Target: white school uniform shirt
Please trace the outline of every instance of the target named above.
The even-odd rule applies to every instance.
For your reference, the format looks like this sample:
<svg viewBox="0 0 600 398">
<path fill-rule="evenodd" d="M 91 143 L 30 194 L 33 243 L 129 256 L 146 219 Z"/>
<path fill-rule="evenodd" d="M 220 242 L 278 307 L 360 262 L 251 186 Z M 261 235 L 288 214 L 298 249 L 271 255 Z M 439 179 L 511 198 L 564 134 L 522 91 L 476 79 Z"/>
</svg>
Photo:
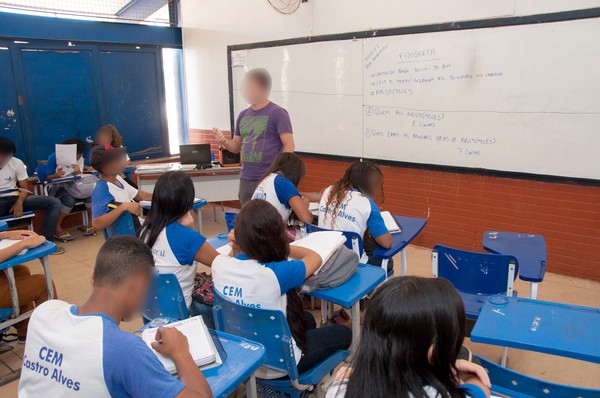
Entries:
<svg viewBox="0 0 600 398">
<path fill-rule="evenodd" d="M 380 211 L 375 202 L 357 190 L 351 190 L 346 192 L 337 209 L 335 220 L 332 221 L 332 214 L 336 204 L 334 201 L 328 208 L 327 203 L 332 187 L 324 189 L 319 206 L 318 226 L 322 228 L 351 232 L 355 232 L 363 236 L 368 228 L 372 237 L 376 238 L 389 232 L 386 227 Z M 361 261 L 366 261 L 366 256 L 364 252 Z"/>
<path fill-rule="evenodd" d="M 258 184 L 252 197 L 252 199 L 258 199 L 267 201 L 274 206 L 282 217 L 285 223 L 288 221 L 292 210 L 288 203 L 290 199 L 295 196 L 300 196 L 300 193 L 291 181 L 278 173 L 272 173 L 266 177 Z"/>
<path fill-rule="evenodd" d="M 171 222 L 167 227 L 162 230 L 152 248 L 153 256 L 155 260 L 155 267 L 160 274 L 175 274 L 181 286 L 185 298 L 186 306 L 189 308 L 192 302 L 192 294 L 197 267 L 197 263 L 194 260 L 195 255 L 207 239 L 196 231 L 191 228 L 186 227 L 177 222 Z"/>
<path fill-rule="evenodd" d="M 18 188 L 17 182 L 19 181 L 26 180 L 28 177 L 26 166 L 24 164 L 19 158 L 12 157 L 5 166 L 0 169 L 0 191 L 3 191 Z M 4 194 L 1 196 L 19 195 L 19 192 L 15 190 L 14 193 Z"/>
<path fill-rule="evenodd" d="M 243 254 L 239 254 L 235 257 L 220 255 L 215 258 L 212 265 L 212 276 L 215 290 L 227 299 L 240 305 L 271 310 L 279 310 L 286 314 L 287 306 L 287 298 L 286 293 L 291 289 L 299 287 L 304 283 L 306 272 L 304 261 L 297 260 L 274 262 L 263 264 Z M 271 379 L 281 377 L 286 374 L 261 367 L 257 372 L 258 377 Z M 294 353 L 297 364 L 300 360 L 303 353 L 293 340 Z"/>
<path fill-rule="evenodd" d="M 178 379 L 170 375 L 149 347 L 137 336 L 119 329 L 118 325 L 107 315 L 102 313 L 79 315 L 77 307 L 58 300 L 52 300 L 44 303 L 35 309 L 29 323 L 18 394 L 19 398 L 56 397 L 66 398 L 77 397 L 95 398 L 106 397 L 175 397 L 185 387 Z"/>
<path fill-rule="evenodd" d="M 96 217 L 101 216 L 109 212 L 108 205 L 113 202 L 125 203 L 133 201 L 138 192 L 138 190 L 133 187 L 120 176 L 115 177 L 121 186 L 117 185 L 102 179 L 98 180 L 92 192 L 92 217 Z"/>
</svg>

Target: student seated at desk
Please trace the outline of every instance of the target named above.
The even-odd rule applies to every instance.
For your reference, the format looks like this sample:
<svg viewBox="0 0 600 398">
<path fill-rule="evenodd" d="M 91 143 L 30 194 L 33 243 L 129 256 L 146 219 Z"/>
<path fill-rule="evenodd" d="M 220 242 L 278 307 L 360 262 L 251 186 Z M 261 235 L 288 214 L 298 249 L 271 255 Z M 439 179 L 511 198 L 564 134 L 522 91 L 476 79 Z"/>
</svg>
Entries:
<svg viewBox="0 0 600 398">
<path fill-rule="evenodd" d="M 294 353 L 300 375 L 337 351 L 347 349 L 351 343 L 352 335 L 351 330 L 345 326 L 337 325 L 316 328 L 316 322 L 310 313 L 304 312 L 301 300 L 297 290 L 321 265 L 321 259 L 317 253 L 307 249 L 289 245 L 285 226 L 278 211 L 268 202 L 260 200 L 252 200 L 244 205 L 237 217 L 235 227 L 230 234 L 233 257 L 222 255 L 217 256 L 213 262 L 212 269 L 214 288 L 227 299 L 248 306 L 273 310 L 280 310 L 286 315 L 293 338 Z M 284 376 L 283 374 L 262 368 L 257 371 L 257 376 L 263 378 L 275 378 Z M 288 257 L 295 259 L 288 261 Z"/>
<path fill-rule="evenodd" d="M 287 225 L 292 210 L 299 220 L 308 223 L 313 223 L 313 215 L 308 208 L 309 201 L 316 201 L 320 200 L 320 195 L 312 194 L 300 194 L 297 187 L 305 174 L 305 168 L 304 164 L 299 156 L 293 153 L 282 153 L 277 157 L 263 177 L 258 183 L 257 187 L 254 192 L 252 199 L 256 199 L 265 200 L 273 205 L 277 210 Z"/>
<path fill-rule="evenodd" d="M 61 200 L 62 206 L 58 219 L 54 238 L 64 242 L 71 241 L 76 238 L 62 228 L 62 224 L 67 215 L 72 211 L 78 201 L 83 201 L 90 220 L 92 219 L 91 208 L 91 196 L 82 199 L 78 199 L 70 193 L 67 184 L 73 184 L 70 182 L 52 185 L 48 194 Z M 77 145 L 77 164 L 70 165 L 73 169 L 72 175 L 77 175 L 83 173 L 85 168 L 83 155 L 86 151 L 87 145 L 85 142 L 77 138 L 69 138 L 62 143 L 65 145 L 73 144 Z M 56 179 L 66 177 L 64 167 L 57 165 L 56 153 L 52 153 L 49 157 L 46 167 L 47 173 L 46 179 L 50 182 Z M 91 226 L 83 226 L 79 228 L 83 233 L 84 236 L 91 236 L 96 234 L 96 230 Z M 91 176 L 90 177 L 95 180 L 95 177 Z"/>
<path fill-rule="evenodd" d="M 206 242 L 206 238 L 193 229 L 195 223 L 191 211 L 194 202 L 195 192 L 192 180 L 186 173 L 179 171 L 170 171 L 165 173 L 157 180 L 152 197 L 152 206 L 145 220 L 139 237 L 152 249 L 156 267 L 161 274 L 170 273 L 176 275 L 181 286 L 187 307 L 191 316 L 201 315 L 208 327 L 214 328 L 212 307 L 192 297 L 197 269 L 197 261 L 210 267 L 218 252 Z"/>
<path fill-rule="evenodd" d="M 327 398 L 412 398 L 465 397 L 480 398 L 489 397 L 490 381 L 486 371 L 481 366 L 458 358 L 465 335 L 465 311 L 462 299 L 449 281 L 439 278 L 425 278 L 409 276 L 390 279 L 375 291 L 368 306 L 363 324 L 360 344 L 350 368 L 339 369 L 335 383 L 328 388 Z"/>
<path fill-rule="evenodd" d="M 13 268 L 19 303 L 19 309 L 21 314 L 30 311 L 44 302 L 48 300 L 48 292 L 45 274 L 31 274 L 29 268 L 25 265 L 18 265 Z M 0 232 L 0 240 L 4 239 L 19 240 L 20 242 L 16 243 L 9 247 L 0 250 L 0 262 L 6 261 L 16 256 L 25 249 L 33 249 L 45 243 L 46 239 L 32 231 L 26 230 L 16 230 Z M 12 300 L 9 283 L 5 272 L 0 272 L 0 308 L 13 308 Z M 15 328 L 17 332 L 18 341 L 23 344 L 26 340 L 28 319 L 15 324 Z M 56 289 L 54 286 L 54 297 L 56 297 Z"/>
<path fill-rule="evenodd" d="M 139 191 L 127 183 L 120 175 L 126 167 L 125 149 L 121 148 L 115 148 L 108 146 L 96 146 L 90 154 L 90 165 L 100 173 L 100 178 L 92 192 L 92 224 L 95 229 L 100 230 L 112 226 L 123 213 L 128 212 L 134 217 L 140 216 L 142 211 L 142 206 L 137 202 L 143 200 L 151 200 L 153 194 L 143 191 Z M 109 205 L 115 207 L 111 211 Z"/>
<path fill-rule="evenodd" d="M 186 337 L 175 328 L 160 328 L 156 335 L 156 341 L 152 344 L 155 350 L 173 360 L 178 374 L 178 378 L 169 374 L 156 356 L 141 338 L 120 329 L 118 324 L 123 320 L 134 319 L 145 301 L 149 287 L 154 276 L 154 261 L 150 249 L 140 240 L 132 236 L 117 236 L 106 241 L 98 253 L 92 277 L 93 289 L 87 301 L 78 307 L 59 300 L 48 301 L 36 309 L 31 317 L 19 386 L 19 397 L 132 397 L 212 397 L 209 385 L 190 354 Z"/>
<path fill-rule="evenodd" d="M 344 231 L 355 232 L 364 237 L 364 252 L 361 261 L 376 266 L 381 266 L 382 260 L 372 256 L 377 245 L 390 249 L 392 243 L 392 235 L 387 229 L 378 207 L 373 199 L 379 194 L 383 195 L 383 176 L 378 166 L 368 161 L 358 161 L 349 166 L 342 178 L 323 191 L 319 206 L 318 226 L 323 228 Z M 393 262 L 391 258 L 388 263 L 388 271 L 393 270 Z"/>
<path fill-rule="evenodd" d="M 22 161 L 14 156 L 16 149 L 14 142 L 8 138 L 0 137 L 0 193 L 0 218 L 11 214 L 17 218 L 22 216 L 24 211 L 43 210 L 45 211 L 41 234 L 48 240 L 52 240 L 57 226 L 57 222 L 61 207 L 61 202 L 57 198 L 40 195 L 32 195 L 28 188 L 28 175 L 26 167 Z M 54 254 L 62 254 L 65 252 L 64 248 L 57 246 L 57 250 Z"/>
</svg>

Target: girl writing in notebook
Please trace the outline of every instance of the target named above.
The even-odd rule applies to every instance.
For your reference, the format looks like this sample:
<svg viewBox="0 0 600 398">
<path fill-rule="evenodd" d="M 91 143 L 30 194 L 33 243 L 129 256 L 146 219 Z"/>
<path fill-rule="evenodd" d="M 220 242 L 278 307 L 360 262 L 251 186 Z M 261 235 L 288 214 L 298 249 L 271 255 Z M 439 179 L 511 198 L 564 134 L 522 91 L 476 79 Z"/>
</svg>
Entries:
<svg viewBox="0 0 600 398">
<path fill-rule="evenodd" d="M 380 266 L 383 260 L 373 257 L 373 252 L 379 246 L 390 249 L 392 242 L 392 236 L 386 227 L 379 208 L 375 202 L 375 198 L 379 195 L 383 196 L 383 176 L 379 166 L 367 161 L 357 161 L 348 167 L 342 178 L 324 190 L 319 205 L 318 225 L 323 228 L 337 230 L 355 232 L 364 237 L 364 252 L 361 261 L 373 265 Z M 388 265 L 388 271 L 393 270 L 393 262 L 390 258 Z"/>
<path fill-rule="evenodd" d="M 277 157 L 263 177 L 258 183 L 252 198 L 255 199 L 265 200 L 273 205 L 277 210 L 287 225 L 292 210 L 300 221 L 307 223 L 313 223 L 313 215 L 308 208 L 309 201 L 318 201 L 321 195 L 313 194 L 300 194 L 297 187 L 305 174 L 305 167 L 300 157 L 293 153 L 282 153 Z"/>
<path fill-rule="evenodd" d="M 310 369 L 338 350 L 347 349 L 351 342 L 351 332 L 348 327 L 337 325 L 317 328 L 313 316 L 303 311 L 301 300 L 296 289 L 321 266 L 321 258 L 317 253 L 308 249 L 289 245 L 285 225 L 278 211 L 268 202 L 260 200 L 252 200 L 245 204 L 237 217 L 235 227 L 230 234 L 233 256 L 220 255 L 213 261 L 212 270 L 215 291 L 227 299 L 242 305 L 273 310 L 280 310 L 286 315 L 293 338 L 295 360 L 300 374 Z M 263 378 L 277 378 L 285 375 L 270 370 L 260 369 L 256 376 Z"/>
<path fill-rule="evenodd" d="M 440 397 L 463 398 L 467 397 L 478 398 L 489 397 L 490 380 L 485 370 L 480 366 L 468 361 L 457 359 L 465 336 L 465 312 L 463 303 L 455 288 L 447 280 L 409 276 L 390 279 L 376 290 L 369 304 L 362 327 L 361 341 L 351 367 L 340 369 L 333 384 L 328 389 L 327 398 L 435 398 Z"/>
<path fill-rule="evenodd" d="M 157 181 L 152 197 L 151 208 L 145 220 L 139 237 L 151 248 L 155 261 L 155 266 L 160 273 L 166 273 L 175 274 L 181 286 L 187 307 L 191 316 L 201 315 L 208 327 L 214 328 L 212 312 L 212 307 L 194 299 L 192 295 L 198 262 L 210 266 L 218 253 L 206 242 L 206 238 L 193 229 L 194 221 L 191 211 L 195 199 L 194 195 L 195 191 L 192 181 L 186 173 L 179 171 L 171 171 L 163 174 Z"/>
</svg>

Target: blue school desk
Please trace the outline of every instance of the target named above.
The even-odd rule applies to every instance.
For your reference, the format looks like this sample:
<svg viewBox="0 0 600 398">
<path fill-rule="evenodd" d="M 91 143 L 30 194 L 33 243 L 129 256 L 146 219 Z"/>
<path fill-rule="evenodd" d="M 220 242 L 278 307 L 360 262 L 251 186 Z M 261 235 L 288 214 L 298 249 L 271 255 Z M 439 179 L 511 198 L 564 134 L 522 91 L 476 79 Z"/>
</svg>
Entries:
<svg viewBox="0 0 600 398">
<path fill-rule="evenodd" d="M 240 385 L 249 378 L 250 380 L 246 388 L 248 397 L 253 398 L 257 398 L 256 382 L 254 376 L 254 372 L 261 366 L 264 361 L 265 351 L 262 345 L 245 339 L 228 334 L 216 331 L 227 357 L 220 366 L 209 369 L 203 372 L 211 388 L 214 397 L 226 397 L 230 394 Z"/>
<path fill-rule="evenodd" d="M 348 363 L 353 357 L 360 342 L 360 300 L 372 291 L 386 279 L 386 273 L 382 268 L 365 264 L 359 264 L 358 268 L 351 278 L 343 284 L 334 288 L 325 290 L 316 290 L 310 293 L 311 296 L 343 307 L 352 309 L 352 354 L 347 358 Z"/>
<path fill-rule="evenodd" d="M 492 296 L 487 300 L 471 333 L 471 341 L 475 342 L 534 351 L 592 362 L 600 363 L 600 309 L 527 299 L 523 298 L 500 296 Z"/>
<path fill-rule="evenodd" d="M 537 296 L 537 284 L 543 281 L 546 269 L 546 259 L 547 253 L 545 241 L 543 235 L 526 234 L 507 232 L 484 231 L 483 245 L 484 249 L 495 254 L 508 254 L 516 257 L 519 265 L 519 279 L 526 281 L 531 282 L 530 294 L 530 298 L 535 299 Z"/>
<path fill-rule="evenodd" d="M 402 263 L 401 267 L 401 275 L 406 275 L 407 271 L 407 261 L 405 249 L 416 237 L 423 229 L 427 223 L 427 219 L 399 216 L 393 216 L 403 231 L 392 234 L 393 241 L 391 247 L 387 249 L 380 247 L 376 248 L 373 254 L 375 257 L 382 258 L 390 258 L 399 252 L 401 252 L 401 259 Z"/>
<path fill-rule="evenodd" d="M 201 199 L 199 200 L 194 202 L 192 206 L 192 210 L 194 210 L 196 214 L 196 227 L 198 232 L 202 234 L 202 219 L 201 208 L 207 205 L 207 201 L 205 199 Z M 151 206 L 146 204 L 143 208 L 146 210 L 150 210 Z"/>
<path fill-rule="evenodd" d="M 55 243 L 47 242 L 33 249 L 29 249 L 24 255 L 18 255 L 0 263 L 0 271 L 4 271 L 8 279 L 13 307 L 12 318 L 0 323 L 0 330 L 4 329 L 30 317 L 33 311 L 29 311 L 20 315 L 19 303 L 13 267 L 39 258 L 44 270 L 48 293 L 49 300 L 54 298 L 54 291 L 51 277 L 51 273 L 48 256 L 56 251 Z M 0 230 L 6 229 L 6 223 L 0 223 Z"/>
<path fill-rule="evenodd" d="M 207 239 L 207 241 L 214 249 L 218 249 L 223 246 L 227 245 L 229 243 L 228 238 L 228 233 L 224 232 Z"/>
</svg>

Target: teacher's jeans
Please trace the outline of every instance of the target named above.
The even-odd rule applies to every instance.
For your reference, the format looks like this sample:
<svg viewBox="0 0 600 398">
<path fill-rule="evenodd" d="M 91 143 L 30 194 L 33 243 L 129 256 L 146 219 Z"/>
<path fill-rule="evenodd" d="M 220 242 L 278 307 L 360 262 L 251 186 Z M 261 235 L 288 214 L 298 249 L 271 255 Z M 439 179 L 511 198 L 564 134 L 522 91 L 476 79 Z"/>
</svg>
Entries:
<svg viewBox="0 0 600 398">
<path fill-rule="evenodd" d="M 249 180 L 240 178 L 239 188 L 239 192 L 238 196 L 242 207 L 246 203 L 251 200 L 259 180 Z"/>
</svg>

